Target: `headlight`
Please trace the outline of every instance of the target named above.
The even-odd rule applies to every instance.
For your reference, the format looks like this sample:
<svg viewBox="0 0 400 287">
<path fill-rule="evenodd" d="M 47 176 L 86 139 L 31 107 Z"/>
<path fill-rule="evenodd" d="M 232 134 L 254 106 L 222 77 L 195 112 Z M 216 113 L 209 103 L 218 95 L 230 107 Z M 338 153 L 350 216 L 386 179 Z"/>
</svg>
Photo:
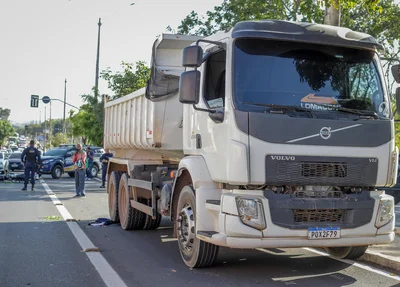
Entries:
<svg viewBox="0 0 400 287">
<path fill-rule="evenodd" d="M 241 219 L 242 223 L 249 226 L 257 229 L 262 230 L 266 228 L 266 224 L 265 219 L 263 207 L 261 200 L 254 198 L 246 198 L 236 197 L 236 201 L 239 217 Z"/>
<path fill-rule="evenodd" d="M 392 197 L 389 198 L 381 199 L 379 205 L 377 217 L 375 225 L 378 229 L 379 228 L 387 224 L 391 221 L 394 216 L 394 202 Z"/>
<path fill-rule="evenodd" d="M 42 164 L 46 164 L 54 161 L 54 159 L 48 159 L 50 160 L 46 160 L 42 161 Z"/>
</svg>

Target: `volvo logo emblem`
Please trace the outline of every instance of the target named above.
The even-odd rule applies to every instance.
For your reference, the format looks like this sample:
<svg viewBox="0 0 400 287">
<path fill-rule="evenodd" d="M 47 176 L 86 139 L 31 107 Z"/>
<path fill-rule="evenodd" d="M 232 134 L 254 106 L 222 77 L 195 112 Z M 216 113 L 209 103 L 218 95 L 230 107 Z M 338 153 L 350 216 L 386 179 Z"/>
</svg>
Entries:
<svg viewBox="0 0 400 287">
<path fill-rule="evenodd" d="M 331 136 L 331 128 L 329 127 L 323 127 L 322 129 L 321 127 L 320 133 L 319 133 L 322 139 L 323 138 L 325 140 L 329 139 Z"/>
</svg>

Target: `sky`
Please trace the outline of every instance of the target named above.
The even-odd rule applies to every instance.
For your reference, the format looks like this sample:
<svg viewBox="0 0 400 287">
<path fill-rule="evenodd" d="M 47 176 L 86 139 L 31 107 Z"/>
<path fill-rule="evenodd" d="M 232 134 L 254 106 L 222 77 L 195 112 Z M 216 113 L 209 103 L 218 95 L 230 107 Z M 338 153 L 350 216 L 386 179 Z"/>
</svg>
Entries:
<svg viewBox="0 0 400 287">
<path fill-rule="evenodd" d="M 207 10 L 212 10 L 214 6 L 222 4 L 222 0 L 14 0 L 0 2 L 0 107 L 11 109 L 10 121 L 20 123 L 43 120 L 46 106 L 46 119 L 50 118 L 49 104 L 39 103 L 39 108 L 30 108 L 30 95 L 48 96 L 51 98 L 63 100 L 65 79 L 67 80 L 66 89 L 67 103 L 79 107 L 82 103 L 80 95 L 91 93 L 95 80 L 98 22 L 101 17 L 100 64 L 100 71 L 109 67 L 115 72 L 121 69 L 121 61 L 132 63 L 141 60 L 150 63 L 152 45 L 158 35 L 165 32 L 168 25 L 176 29 L 182 20 L 193 10 L 203 16 Z M 53 101 L 51 107 L 51 118 L 63 118 L 63 102 Z M 99 93 L 110 93 L 106 82 L 99 78 Z M 66 105 L 66 118 L 69 113 L 70 107 Z"/>
</svg>

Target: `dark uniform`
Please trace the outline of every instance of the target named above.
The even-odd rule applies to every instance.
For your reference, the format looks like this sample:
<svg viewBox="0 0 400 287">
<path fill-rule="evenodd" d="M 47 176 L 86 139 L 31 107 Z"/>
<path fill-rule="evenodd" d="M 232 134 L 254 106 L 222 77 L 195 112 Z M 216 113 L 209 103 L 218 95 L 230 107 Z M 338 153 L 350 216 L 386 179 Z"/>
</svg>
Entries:
<svg viewBox="0 0 400 287">
<path fill-rule="evenodd" d="M 113 157 L 113 154 L 111 153 L 104 153 L 100 158 L 100 162 L 102 162 L 102 185 L 99 187 L 104 188 L 105 186 L 106 176 L 107 170 L 109 159 L 109 158 Z"/>
<path fill-rule="evenodd" d="M 24 186 L 22 190 L 27 190 L 28 180 L 29 182 L 29 175 L 31 178 L 32 190 L 34 190 L 35 180 L 35 173 L 37 169 L 37 167 L 41 160 L 40 151 L 36 149 L 33 145 L 32 145 L 24 149 L 24 150 L 21 155 L 21 160 L 23 164 L 24 162 L 25 171 Z"/>
</svg>

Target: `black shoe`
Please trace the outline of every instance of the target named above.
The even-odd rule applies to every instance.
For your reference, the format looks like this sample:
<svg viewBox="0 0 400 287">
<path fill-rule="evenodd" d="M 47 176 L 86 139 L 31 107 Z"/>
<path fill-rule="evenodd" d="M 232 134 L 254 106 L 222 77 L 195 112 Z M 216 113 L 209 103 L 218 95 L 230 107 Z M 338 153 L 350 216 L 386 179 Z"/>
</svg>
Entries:
<svg viewBox="0 0 400 287">
<path fill-rule="evenodd" d="M 27 187 L 25 186 L 20 190 L 25 191 L 27 190 Z"/>
<path fill-rule="evenodd" d="M 35 191 L 35 189 L 33 185 L 31 188 L 31 191 Z"/>
<path fill-rule="evenodd" d="M 101 185 L 100 188 L 105 188 L 105 186 L 103 185 Z"/>
<path fill-rule="evenodd" d="M 73 198 L 81 197 L 80 196 L 80 195 L 74 195 Z"/>
</svg>

